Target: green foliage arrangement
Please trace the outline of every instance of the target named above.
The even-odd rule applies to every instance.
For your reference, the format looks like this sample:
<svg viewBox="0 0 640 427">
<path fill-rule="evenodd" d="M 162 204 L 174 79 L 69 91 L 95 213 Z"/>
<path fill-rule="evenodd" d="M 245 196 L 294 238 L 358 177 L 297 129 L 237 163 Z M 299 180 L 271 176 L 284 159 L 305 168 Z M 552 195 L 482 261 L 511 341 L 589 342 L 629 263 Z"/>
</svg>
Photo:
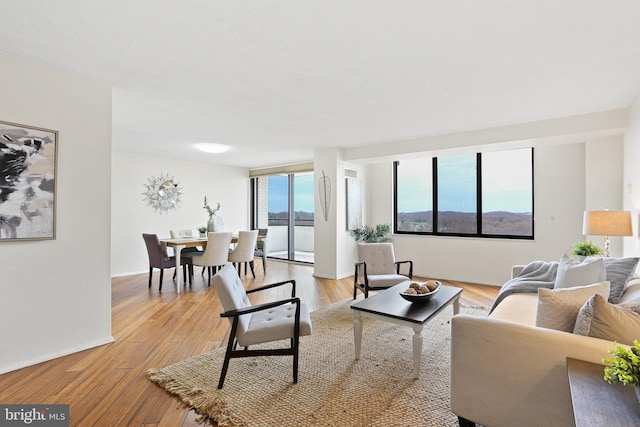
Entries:
<svg viewBox="0 0 640 427">
<path fill-rule="evenodd" d="M 580 256 L 588 256 L 603 255 L 604 253 L 603 249 L 595 244 L 593 241 L 589 240 L 590 241 L 579 241 L 572 246 L 572 254 Z"/>
<path fill-rule="evenodd" d="M 379 224 L 374 227 L 376 228 L 367 225 L 350 231 L 350 235 L 355 240 L 361 242 L 375 243 L 376 242 L 386 242 L 391 240 L 389 236 L 391 232 L 391 228 L 389 224 Z"/>
<path fill-rule="evenodd" d="M 216 213 L 220 208 L 220 204 L 218 201 L 215 209 L 213 209 L 210 207 L 206 196 L 204 198 L 204 208 L 207 212 L 210 218 L 211 217 L 217 214 Z"/>
<path fill-rule="evenodd" d="M 198 227 L 198 231 L 201 233 L 203 233 L 207 232 L 207 227 L 205 226 L 201 226 L 203 227 Z"/>
<path fill-rule="evenodd" d="M 602 359 L 602 362 L 608 365 L 604 371 L 604 379 L 608 382 L 612 384 L 619 382 L 626 385 L 628 384 L 636 386 L 640 386 L 640 342 L 636 339 L 633 346 L 628 350 L 616 343 L 616 350 L 610 350 L 608 352 L 616 357 L 606 359 Z"/>
</svg>

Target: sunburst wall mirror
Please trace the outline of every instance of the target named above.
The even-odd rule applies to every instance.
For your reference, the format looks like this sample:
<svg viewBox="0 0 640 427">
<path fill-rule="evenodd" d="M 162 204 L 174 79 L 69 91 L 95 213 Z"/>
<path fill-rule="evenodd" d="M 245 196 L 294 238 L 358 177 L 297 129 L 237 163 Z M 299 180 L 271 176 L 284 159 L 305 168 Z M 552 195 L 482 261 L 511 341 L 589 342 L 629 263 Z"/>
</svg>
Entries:
<svg viewBox="0 0 640 427">
<path fill-rule="evenodd" d="M 170 210 L 177 209 L 181 201 L 180 196 L 182 195 L 181 188 L 178 183 L 174 181 L 174 178 L 164 174 L 161 174 L 157 177 L 147 178 L 147 184 L 145 184 L 144 201 L 157 212 L 161 214 L 166 213 Z"/>
</svg>

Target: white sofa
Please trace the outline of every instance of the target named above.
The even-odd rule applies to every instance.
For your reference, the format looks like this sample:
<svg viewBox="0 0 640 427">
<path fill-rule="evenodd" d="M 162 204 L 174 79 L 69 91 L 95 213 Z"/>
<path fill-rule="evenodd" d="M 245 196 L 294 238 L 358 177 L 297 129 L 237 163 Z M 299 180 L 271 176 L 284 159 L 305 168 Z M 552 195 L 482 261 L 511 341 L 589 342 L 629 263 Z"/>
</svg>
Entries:
<svg viewBox="0 0 640 427">
<path fill-rule="evenodd" d="M 614 342 L 535 326 L 538 298 L 537 293 L 516 293 L 506 297 L 487 318 L 462 314 L 455 316 L 452 321 L 451 409 L 459 418 L 461 426 L 481 424 L 487 427 L 540 426 L 575 426 L 566 365 L 566 357 L 598 363 L 604 358 L 611 356 L 607 351 L 615 347 Z M 640 277 L 633 277 L 628 283 L 620 302 L 629 302 L 640 298 Z M 514 266 L 512 278 L 518 274 L 523 266 Z"/>
</svg>

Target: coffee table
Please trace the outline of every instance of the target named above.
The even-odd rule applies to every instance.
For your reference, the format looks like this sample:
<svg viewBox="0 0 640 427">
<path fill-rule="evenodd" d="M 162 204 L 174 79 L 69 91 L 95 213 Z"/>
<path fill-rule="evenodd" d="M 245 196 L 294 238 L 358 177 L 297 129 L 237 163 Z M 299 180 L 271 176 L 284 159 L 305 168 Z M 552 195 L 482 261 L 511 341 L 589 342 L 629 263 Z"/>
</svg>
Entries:
<svg viewBox="0 0 640 427">
<path fill-rule="evenodd" d="M 446 307 L 453 303 L 453 314 L 459 314 L 459 299 L 462 288 L 441 285 L 439 290 L 428 302 L 420 303 L 412 303 L 402 298 L 399 293 L 408 288 L 411 281 L 406 281 L 351 305 L 354 317 L 353 327 L 354 331 L 355 359 L 359 360 L 361 352 L 362 330 L 362 316 L 410 327 L 414 330 L 413 340 L 413 377 L 418 379 L 419 375 L 423 341 L 422 333 L 424 326 Z"/>
</svg>

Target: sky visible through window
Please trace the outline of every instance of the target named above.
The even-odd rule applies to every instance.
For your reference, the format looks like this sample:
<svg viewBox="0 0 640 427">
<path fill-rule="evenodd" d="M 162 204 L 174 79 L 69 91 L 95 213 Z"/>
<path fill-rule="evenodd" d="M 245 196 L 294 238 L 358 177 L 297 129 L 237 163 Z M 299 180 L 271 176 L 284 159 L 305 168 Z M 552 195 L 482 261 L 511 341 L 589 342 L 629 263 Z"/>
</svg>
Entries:
<svg viewBox="0 0 640 427">
<path fill-rule="evenodd" d="M 314 195 L 313 174 L 296 174 L 294 181 L 294 210 L 314 213 Z M 268 212 L 282 212 L 288 210 L 288 179 L 286 175 L 272 175 L 268 177 L 269 189 Z"/>
<path fill-rule="evenodd" d="M 530 149 L 522 149 L 483 153 L 482 179 L 483 183 L 483 212 L 502 211 L 521 213 L 531 212 L 531 170 Z M 438 158 L 439 166 L 439 211 L 476 212 L 476 153 L 442 157 Z M 414 212 L 431 211 L 432 189 L 432 158 L 400 161 L 398 172 L 398 212 Z"/>
<path fill-rule="evenodd" d="M 504 211 L 522 213 L 532 213 L 532 174 L 531 153 L 530 149 L 513 150 L 482 153 L 483 212 Z"/>
<path fill-rule="evenodd" d="M 463 213 L 475 212 L 477 204 L 476 197 L 476 153 L 462 155 L 442 157 L 438 159 L 438 211 L 444 211 L 465 212 Z"/>
</svg>

